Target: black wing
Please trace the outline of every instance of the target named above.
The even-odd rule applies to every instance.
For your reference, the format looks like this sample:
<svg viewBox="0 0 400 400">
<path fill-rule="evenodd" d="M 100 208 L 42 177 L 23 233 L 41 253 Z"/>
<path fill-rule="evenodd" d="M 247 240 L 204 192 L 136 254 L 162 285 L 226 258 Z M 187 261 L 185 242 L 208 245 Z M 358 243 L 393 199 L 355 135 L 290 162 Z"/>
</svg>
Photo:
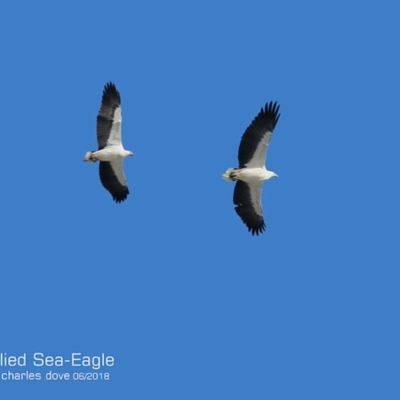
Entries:
<svg viewBox="0 0 400 400">
<path fill-rule="evenodd" d="M 262 182 L 251 184 L 241 181 L 237 181 L 234 190 L 233 202 L 236 205 L 235 210 L 238 215 L 251 233 L 254 235 L 258 235 L 266 229 L 266 225 L 263 217 L 263 213 L 261 203 Z"/>
<path fill-rule="evenodd" d="M 97 118 L 97 137 L 99 150 L 103 149 L 107 144 L 111 134 L 111 136 L 120 141 L 120 132 L 121 122 L 120 118 L 121 108 L 121 100 L 120 95 L 114 83 L 110 82 L 105 85 L 103 92 L 101 106 Z M 119 118 L 114 119 L 116 111 L 119 111 Z"/>
<path fill-rule="evenodd" d="M 99 173 L 101 182 L 105 189 L 109 191 L 113 198 L 116 203 L 120 203 L 126 200 L 128 196 L 129 192 L 123 172 L 122 165 L 122 160 L 119 162 L 100 162 L 99 167 Z"/>
<path fill-rule="evenodd" d="M 261 109 L 259 113 L 248 127 L 242 137 L 238 152 L 239 168 L 243 168 L 247 166 L 252 167 L 263 167 L 265 163 L 267 148 L 276 125 L 280 116 L 279 110 L 280 106 L 276 103 L 270 102 L 265 105 L 265 109 Z"/>
</svg>

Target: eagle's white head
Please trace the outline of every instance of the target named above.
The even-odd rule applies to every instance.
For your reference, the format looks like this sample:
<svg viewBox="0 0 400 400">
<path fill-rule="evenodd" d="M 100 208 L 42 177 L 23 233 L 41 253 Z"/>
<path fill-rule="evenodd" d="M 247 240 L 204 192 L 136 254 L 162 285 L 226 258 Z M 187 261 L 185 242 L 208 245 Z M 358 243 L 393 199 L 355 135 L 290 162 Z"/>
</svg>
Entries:
<svg viewBox="0 0 400 400">
<path fill-rule="evenodd" d="M 275 172 L 266 170 L 264 173 L 265 179 L 266 180 L 268 180 L 272 178 L 277 178 L 279 177 Z"/>
</svg>

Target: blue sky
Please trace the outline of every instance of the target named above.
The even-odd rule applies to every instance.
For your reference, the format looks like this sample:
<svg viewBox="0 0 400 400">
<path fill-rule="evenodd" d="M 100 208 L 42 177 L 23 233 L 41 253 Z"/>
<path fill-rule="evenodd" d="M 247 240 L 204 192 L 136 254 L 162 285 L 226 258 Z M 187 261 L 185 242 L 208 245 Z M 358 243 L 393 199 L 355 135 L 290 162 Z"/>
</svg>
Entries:
<svg viewBox="0 0 400 400">
<path fill-rule="evenodd" d="M 400 368 L 398 209 L 399 92 L 398 7 L 394 2 L 297 2 L 293 1 L 199 2 L 36 2 L 7 2 L 0 6 L 2 54 L 2 148 L 0 160 L 2 174 L 0 280 L 1 322 L 0 353 L 28 356 L 26 367 L 0 367 L 1 371 L 42 373 L 41 381 L 0 381 L 0 395 L 8 400 L 47 399 L 229 400 L 398 399 Z M 237 149 L 244 130 L 266 101 L 279 101 L 282 111 L 268 154 L 267 166 L 280 176 L 264 184 L 263 205 L 268 229 L 262 236 L 252 237 L 233 211 L 233 186 L 220 178 L 225 169 L 237 165 Z M 131 193 L 125 204 L 116 205 L 98 180 L 98 166 L 82 163 L 85 152 L 96 148 L 95 123 L 105 82 L 114 81 L 122 95 L 124 145 L 136 154 L 124 162 Z M 32 365 L 33 353 L 69 358 L 73 352 L 93 356 L 103 353 L 115 357 L 115 365 L 98 371 L 111 374 L 109 381 L 46 381 L 45 374 L 50 371 L 61 374 L 94 371 L 80 366 L 42 367 Z"/>
</svg>

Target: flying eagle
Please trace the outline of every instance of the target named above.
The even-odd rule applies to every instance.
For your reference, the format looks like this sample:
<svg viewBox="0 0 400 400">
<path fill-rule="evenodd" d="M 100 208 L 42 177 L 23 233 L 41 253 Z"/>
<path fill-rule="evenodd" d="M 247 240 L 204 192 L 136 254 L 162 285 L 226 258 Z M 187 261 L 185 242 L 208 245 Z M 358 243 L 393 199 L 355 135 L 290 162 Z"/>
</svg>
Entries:
<svg viewBox="0 0 400 400">
<path fill-rule="evenodd" d="M 135 155 L 132 151 L 128 151 L 123 148 L 121 137 L 121 125 L 122 119 L 120 94 L 114 83 L 110 82 L 105 85 L 103 92 L 101 106 L 97 118 L 97 133 L 98 151 L 91 151 L 87 152 L 84 158 L 85 162 L 94 162 L 99 161 L 99 170 L 100 180 L 104 188 L 109 191 L 113 199 L 116 203 L 120 203 L 126 200 L 129 193 L 129 191 L 123 169 L 123 162 L 124 158 Z"/>
<path fill-rule="evenodd" d="M 258 235 L 266 229 L 261 202 L 261 198 L 263 182 L 271 178 L 279 176 L 274 172 L 268 171 L 265 166 L 266 156 L 269 143 L 273 132 L 280 116 L 278 103 L 271 102 L 266 104 L 248 127 L 242 137 L 238 152 L 239 168 L 230 168 L 221 176 L 228 181 L 236 181 L 233 198 L 233 202 L 235 206 L 235 210 L 252 235 Z"/>
</svg>

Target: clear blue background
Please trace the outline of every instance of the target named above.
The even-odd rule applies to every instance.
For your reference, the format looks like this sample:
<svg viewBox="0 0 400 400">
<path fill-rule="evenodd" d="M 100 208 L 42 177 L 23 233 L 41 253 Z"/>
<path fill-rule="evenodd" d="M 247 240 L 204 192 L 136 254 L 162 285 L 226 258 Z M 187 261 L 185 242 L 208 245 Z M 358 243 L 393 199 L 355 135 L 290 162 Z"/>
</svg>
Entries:
<svg viewBox="0 0 400 400">
<path fill-rule="evenodd" d="M 195 2 L 173 1 L 3 2 L 0 8 L 1 58 L 1 209 L 0 297 L 1 305 L 0 353 L 16 354 L 40 352 L 68 357 L 71 352 L 114 355 L 116 362 L 107 381 L 85 382 L 0 382 L 0 397 L 8 400 L 87 399 L 189 400 L 400 399 L 399 194 L 399 7 L 395 1 L 347 2 L 292 1 Z M 252 237 L 234 212 L 232 201 L 233 185 L 222 180 L 221 173 L 237 164 L 237 150 L 242 133 L 260 109 L 270 99 L 281 103 L 281 117 L 271 142 L 266 165 L 280 176 L 264 185 L 263 202 L 268 228 L 261 237 Z M 82 163 L 85 152 L 96 148 L 95 125 L 104 83 L 114 81 L 122 95 L 124 146 L 136 154 L 124 162 L 131 193 L 125 204 L 116 205 L 98 181 L 98 166 Z M 44 373 L 49 369 L 29 367 L 12 370 Z M 59 372 L 82 371 L 67 366 L 53 369 Z"/>
</svg>

